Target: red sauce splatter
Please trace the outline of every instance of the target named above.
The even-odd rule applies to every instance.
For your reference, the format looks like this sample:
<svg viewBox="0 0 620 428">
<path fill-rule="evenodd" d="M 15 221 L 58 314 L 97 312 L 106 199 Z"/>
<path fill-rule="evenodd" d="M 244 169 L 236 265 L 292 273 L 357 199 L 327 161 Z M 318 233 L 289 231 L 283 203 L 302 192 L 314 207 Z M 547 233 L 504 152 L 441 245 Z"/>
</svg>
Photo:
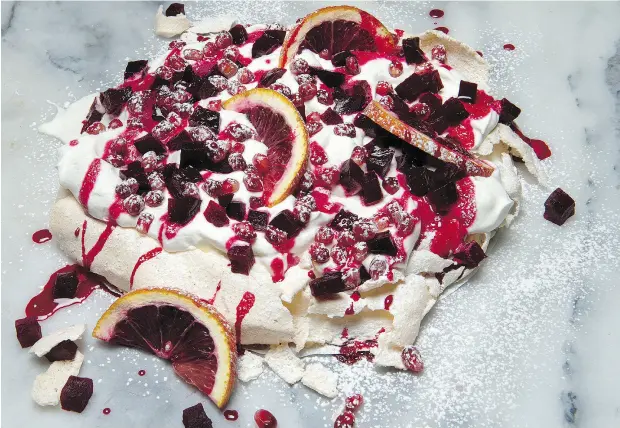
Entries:
<svg viewBox="0 0 620 428">
<path fill-rule="evenodd" d="M 352 301 L 350 305 L 345 311 L 345 315 L 353 315 L 355 313 L 354 310 L 354 304 Z"/>
<path fill-rule="evenodd" d="M 433 18 L 440 18 L 444 16 L 444 11 L 440 9 L 433 9 L 429 12 L 429 16 Z"/>
<path fill-rule="evenodd" d="M 94 188 L 96 181 L 101 169 L 101 159 L 97 158 L 91 162 L 83 179 L 81 187 L 79 191 L 78 198 L 79 202 L 85 207 L 87 207 L 88 201 L 91 193 Z"/>
<path fill-rule="evenodd" d="M 163 249 L 160 246 L 151 250 L 139 257 L 132 271 L 130 278 L 130 288 L 132 287 L 135 275 L 137 270 L 141 265 L 147 261 L 152 259 L 162 252 Z"/>
<path fill-rule="evenodd" d="M 520 129 L 516 124 L 512 123 L 510 127 L 518 136 L 532 148 L 536 155 L 541 161 L 551 156 L 551 151 L 547 143 L 541 140 L 536 139 L 532 139 L 524 135 Z"/>
<path fill-rule="evenodd" d="M 111 409 L 109 408 L 104 408 L 103 410 L 103 414 L 105 415 L 109 415 L 111 413 Z"/>
<path fill-rule="evenodd" d="M 79 227 L 75 229 L 74 233 L 75 237 L 78 237 L 80 233 L 80 227 Z"/>
<path fill-rule="evenodd" d="M 389 310 L 393 302 L 393 295 L 387 295 L 384 301 L 384 308 L 385 310 Z"/>
<path fill-rule="evenodd" d="M 404 30 L 400 29 L 395 29 L 394 32 L 398 38 L 398 39 L 402 38 L 402 37 L 404 34 Z"/>
<path fill-rule="evenodd" d="M 139 370 L 138 373 L 139 376 L 145 376 L 146 372 L 145 370 Z"/>
<path fill-rule="evenodd" d="M 115 226 L 109 223 L 106 226 L 106 227 L 97 240 L 91 249 L 87 253 L 85 247 L 85 238 L 87 227 L 87 220 L 84 220 L 82 227 L 82 235 L 81 239 L 82 247 L 82 263 L 85 268 L 89 270 L 95 258 L 103 248 L 107 240 L 111 234 Z"/>
<path fill-rule="evenodd" d="M 439 26 L 440 27 L 436 27 L 434 30 L 442 32 L 446 34 L 447 34 L 449 33 L 449 29 L 447 27 Z"/>
<path fill-rule="evenodd" d="M 503 45 L 503 49 L 508 51 L 512 51 L 516 49 L 514 45 L 509 43 Z"/>
<path fill-rule="evenodd" d="M 277 420 L 273 414 L 266 410 L 260 409 L 255 413 L 254 418 L 255 422 L 259 428 L 277 428 Z"/>
<path fill-rule="evenodd" d="M 236 310 L 235 333 L 236 331 L 237 342 L 240 342 L 241 330 L 241 325 L 243 320 L 253 306 L 255 302 L 255 295 L 250 292 L 245 292 L 242 298 L 237 306 Z"/>
<path fill-rule="evenodd" d="M 69 146 L 77 146 L 79 143 L 80 142 L 76 139 L 69 141 Z"/>
<path fill-rule="evenodd" d="M 329 192 L 316 189 L 312 191 L 312 196 L 314 197 L 318 211 L 328 214 L 334 214 L 341 210 L 342 205 L 338 203 L 334 203 L 329 201 Z"/>
<path fill-rule="evenodd" d="M 360 297 L 361 297 L 359 292 L 357 291 L 356 291 L 352 293 L 350 297 L 355 302 L 359 301 Z"/>
<path fill-rule="evenodd" d="M 50 231 L 47 229 L 43 229 L 38 231 L 37 231 L 32 235 L 32 239 L 34 243 L 41 244 L 49 241 L 52 239 L 52 235 Z"/>
<path fill-rule="evenodd" d="M 236 421 L 238 418 L 238 412 L 235 410 L 225 410 L 223 414 L 224 414 L 225 419 L 229 421 Z"/>
<path fill-rule="evenodd" d="M 341 334 L 341 338 L 348 338 L 348 330 L 345 326 L 345 329 L 344 327 Z"/>
<path fill-rule="evenodd" d="M 274 283 L 280 282 L 284 280 L 284 263 L 282 259 L 278 257 L 275 257 L 270 264 L 270 265 L 272 272 L 272 279 Z"/>
<path fill-rule="evenodd" d="M 476 52 L 479 56 L 483 57 L 483 53 L 480 51 L 476 51 Z"/>
</svg>

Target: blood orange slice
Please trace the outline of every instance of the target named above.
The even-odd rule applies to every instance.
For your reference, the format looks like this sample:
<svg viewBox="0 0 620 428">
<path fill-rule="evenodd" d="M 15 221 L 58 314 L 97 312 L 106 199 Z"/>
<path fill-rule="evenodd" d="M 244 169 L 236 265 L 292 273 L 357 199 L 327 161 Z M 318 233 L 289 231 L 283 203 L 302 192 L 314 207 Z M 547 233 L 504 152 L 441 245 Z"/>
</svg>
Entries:
<svg viewBox="0 0 620 428">
<path fill-rule="evenodd" d="M 302 46 L 306 47 L 317 53 L 327 50 L 329 57 L 339 52 L 349 50 L 368 51 L 391 52 L 395 46 L 394 38 L 387 28 L 377 19 L 370 14 L 355 7 L 347 6 L 335 6 L 322 8 L 308 15 L 295 26 L 287 35 L 283 43 L 279 61 L 279 67 L 283 67 L 292 60 Z"/>
<path fill-rule="evenodd" d="M 221 107 L 225 109 L 244 113 L 257 131 L 258 139 L 267 146 L 267 156 L 270 168 L 263 180 L 263 198 L 266 205 L 270 207 L 285 199 L 293 190 L 305 167 L 308 155 L 308 137 L 304 123 L 296 107 L 283 95 L 273 90 L 264 88 L 256 88 L 234 96 L 223 103 Z"/>
<path fill-rule="evenodd" d="M 398 119 L 394 114 L 382 107 L 380 103 L 376 101 L 371 101 L 362 113 L 382 128 L 410 144 L 443 161 L 455 164 L 466 171 L 468 175 L 481 176 L 489 176 L 494 172 L 494 167 L 475 157 L 464 149 L 457 147 L 449 147 L 433 139 Z"/>
<path fill-rule="evenodd" d="M 170 360 L 176 373 L 188 383 L 193 385 L 210 397 L 217 406 L 221 408 L 228 402 L 236 377 L 236 344 L 234 331 L 220 313 L 213 307 L 192 296 L 177 291 L 165 289 L 139 289 L 126 294 L 115 301 L 99 320 L 93 332 L 94 337 L 110 343 L 144 350 L 166 360 Z"/>
</svg>

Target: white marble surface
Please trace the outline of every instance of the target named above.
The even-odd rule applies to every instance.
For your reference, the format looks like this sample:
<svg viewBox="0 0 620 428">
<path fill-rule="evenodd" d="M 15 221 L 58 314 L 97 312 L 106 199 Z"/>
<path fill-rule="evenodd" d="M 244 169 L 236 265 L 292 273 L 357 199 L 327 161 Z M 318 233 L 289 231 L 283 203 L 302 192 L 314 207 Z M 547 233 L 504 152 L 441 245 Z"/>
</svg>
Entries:
<svg viewBox="0 0 620 428">
<path fill-rule="evenodd" d="M 577 215 L 561 228 L 542 220 L 542 205 L 550 190 L 526 184 L 523 214 L 511 229 L 503 231 L 483 269 L 470 283 L 439 303 L 426 319 L 418 344 L 424 354 L 427 368 L 423 376 L 376 371 L 362 362 L 352 368 L 336 365 L 345 391 L 362 391 L 367 401 L 358 418 L 358 427 L 567 427 L 607 428 L 620 426 L 620 290 L 618 286 L 620 227 L 620 3 L 366 3 L 362 5 L 390 26 L 417 32 L 439 25 L 450 27 L 450 33 L 477 48 L 493 65 L 493 93 L 506 96 L 524 109 L 518 123 L 532 135 L 548 141 L 554 154 L 547 164 L 553 186 L 561 186 L 577 200 Z M 21 316 L 28 300 L 63 261 L 53 242 L 36 246 L 31 240 L 32 232 L 46 227 L 48 211 L 56 193 L 55 150 L 59 143 L 37 135 L 35 125 L 52 116 L 54 109 L 47 101 L 62 104 L 119 81 L 126 59 L 140 59 L 157 51 L 163 42 L 154 37 L 151 23 L 158 3 L 118 2 L 2 3 L 2 426 L 127 427 L 167 426 L 181 427 L 181 410 L 202 400 L 216 427 L 253 427 L 252 416 L 256 408 L 269 408 L 278 418 L 282 427 L 330 427 L 343 399 L 324 400 L 300 385 L 290 388 L 269 372 L 253 384 L 238 386 L 229 407 L 239 410 L 240 421 L 227 423 L 201 395 L 177 381 L 169 366 L 136 351 L 106 347 L 87 337 L 81 345 L 88 361 L 80 373 L 95 380 L 95 394 L 82 416 L 55 409 L 39 409 L 29 398 L 29 387 L 46 365 L 20 349 L 14 335 L 13 321 Z M 228 13 L 247 22 L 287 22 L 315 8 L 316 3 L 256 3 L 251 6 L 219 2 L 187 5 L 189 18 Z M 111 299 L 98 293 L 81 306 L 65 310 L 42 324 L 46 332 L 80 318 L 92 326 Z M 442 8 L 446 16 L 436 21 L 428 17 L 429 9 Z M 504 43 L 516 44 L 513 53 L 502 49 Z M 104 407 L 112 408 L 110 416 L 101 414 Z M 136 375 L 140 368 L 148 372 L 143 378 Z"/>
</svg>

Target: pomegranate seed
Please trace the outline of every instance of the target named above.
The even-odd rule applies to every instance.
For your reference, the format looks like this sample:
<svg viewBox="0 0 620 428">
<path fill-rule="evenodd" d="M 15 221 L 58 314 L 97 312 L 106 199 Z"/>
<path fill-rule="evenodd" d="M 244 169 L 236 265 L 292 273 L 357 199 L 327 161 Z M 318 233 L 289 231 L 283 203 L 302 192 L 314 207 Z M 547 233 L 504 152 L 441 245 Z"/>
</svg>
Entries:
<svg viewBox="0 0 620 428">
<path fill-rule="evenodd" d="M 373 280 L 378 280 L 382 276 L 386 275 L 388 270 L 388 265 L 387 261 L 384 256 L 375 256 L 371 262 L 368 270 L 370 275 Z"/>
<path fill-rule="evenodd" d="M 360 69 L 358 61 L 356 57 L 352 55 L 348 57 L 347 56 L 345 66 L 347 73 L 348 73 L 352 75 L 356 75 L 360 73 Z"/>
<path fill-rule="evenodd" d="M 411 109 L 413 113 L 417 116 L 422 119 L 428 119 L 431 113 L 430 108 L 427 104 L 423 103 L 418 103 L 413 105 Z"/>
<path fill-rule="evenodd" d="M 246 169 L 247 165 L 241 153 L 231 153 L 228 158 L 228 162 L 231 167 L 234 171 L 242 171 Z"/>
<path fill-rule="evenodd" d="M 354 395 L 347 397 L 345 401 L 345 409 L 348 411 L 352 412 L 356 412 L 362 405 L 364 401 L 363 396 L 360 394 L 354 394 Z"/>
<path fill-rule="evenodd" d="M 235 193 L 239 190 L 240 186 L 239 182 L 237 180 L 230 178 L 226 178 L 222 183 L 222 188 L 221 192 L 223 195 L 227 194 L 231 194 Z"/>
<path fill-rule="evenodd" d="M 192 60 L 194 61 L 201 60 L 202 58 L 202 52 L 196 49 L 187 49 L 183 51 L 183 57 L 188 60 Z"/>
<path fill-rule="evenodd" d="M 217 65 L 218 69 L 224 77 L 229 78 L 235 75 L 238 70 L 238 66 L 232 61 L 223 57 L 222 59 L 218 60 Z"/>
<path fill-rule="evenodd" d="M 318 185 L 324 187 L 328 188 L 337 183 L 339 179 L 340 173 L 339 169 L 334 166 L 324 166 L 322 167 L 317 167 L 316 171 L 317 173 L 317 181 Z"/>
<path fill-rule="evenodd" d="M 354 428 L 355 426 L 355 418 L 354 414 L 348 411 L 345 411 L 344 413 L 338 416 L 334 424 L 334 428 Z"/>
<path fill-rule="evenodd" d="M 330 105 L 334 102 L 332 93 L 328 91 L 323 89 L 319 89 L 317 92 L 317 100 L 322 104 L 326 105 Z"/>
<path fill-rule="evenodd" d="M 123 126 L 123 124 L 121 120 L 117 118 L 115 118 L 108 124 L 108 128 L 111 129 L 116 129 Z"/>
<path fill-rule="evenodd" d="M 320 243 L 326 244 L 330 244 L 333 240 L 334 236 L 334 232 L 333 231 L 330 227 L 326 226 L 321 226 L 318 230 L 315 236 L 315 240 Z"/>
<path fill-rule="evenodd" d="M 309 101 L 313 99 L 317 94 L 317 89 L 315 84 L 313 83 L 305 83 L 299 86 L 299 94 L 301 97 L 303 101 Z"/>
<path fill-rule="evenodd" d="M 204 46 L 203 49 L 203 56 L 207 57 L 215 55 L 217 51 L 217 47 L 216 47 L 215 43 L 211 42 L 212 41 L 207 41 Z"/>
<path fill-rule="evenodd" d="M 340 245 L 344 247 L 348 247 L 356 243 L 357 241 L 353 233 L 349 230 L 345 230 L 341 232 L 340 233 L 337 240 L 338 245 Z"/>
<path fill-rule="evenodd" d="M 215 41 L 215 45 L 220 49 L 224 49 L 232 45 L 233 43 L 233 39 L 231 34 L 227 31 L 223 31 L 216 36 Z"/>
<path fill-rule="evenodd" d="M 173 70 L 169 67 L 165 65 L 161 65 L 163 66 L 158 67 L 155 73 L 164 79 L 169 80 L 173 78 L 174 74 L 174 70 Z"/>
<path fill-rule="evenodd" d="M 247 221 L 243 221 L 238 223 L 237 223 L 232 226 L 233 231 L 238 238 L 244 241 L 252 243 L 256 238 L 256 233 L 253 226 Z"/>
<path fill-rule="evenodd" d="M 389 226 L 389 222 L 390 224 L 389 218 L 385 216 L 380 216 L 373 219 L 374 223 L 376 224 L 379 231 L 383 231 L 387 229 Z"/>
<path fill-rule="evenodd" d="M 334 134 L 341 136 L 351 137 L 352 138 L 356 136 L 356 132 L 355 127 L 353 124 L 347 123 L 343 123 L 336 125 L 334 128 Z"/>
<path fill-rule="evenodd" d="M 187 183 L 183 183 L 182 190 L 181 192 L 182 196 L 187 197 L 200 198 L 198 186 L 194 183 L 190 182 L 185 182 Z"/>
<path fill-rule="evenodd" d="M 253 132 L 252 129 L 245 125 L 234 122 L 226 126 L 225 130 L 232 138 L 239 142 L 243 142 L 247 140 L 253 136 Z"/>
<path fill-rule="evenodd" d="M 307 62 L 307 61 L 302 58 L 296 58 L 292 63 L 290 67 L 290 69 L 291 73 L 295 75 L 306 74 L 309 72 L 309 66 Z"/>
<path fill-rule="evenodd" d="M 292 94 L 291 90 L 288 86 L 281 83 L 275 83 L 270 86 L 270 88 L 280 93 L 288 98 L 290 98 Z"/>
<path fill-rule="evenodd" d="M 319 132 L 323 127 L 322 123 L 318 122 L 307 122 L 306 124 L 306 128 L 309 136 L 312 136 Z"/>
<path fill-rule="evenodd" d="M 386 96 L 380 97 L 379 102 L 384 108 L 390 111 L 393 110 L 394 106 L 394 102 L 391 96 L 387 95 L 389 96 Z"/>
<path fill-rule="evenodd" d="M 244 67 L 239 72 L 238 81 L 243 84 L 248 84 L 254 81 L 255 77 L 253 72 L 248 69 Z"/>
<path fill-rule="evenodd" d="M 312 259 L 316 262 L 321 264 L 325 263 L 329 260 L 330 256 L 330 252 L 326 246 L 320 243 L 313 243 L 310 247 L 309 252 Z"/>
<path fill-rule="evenodd" d="M 376 89 L 376 93 L 381 96 L 385 96 L 393 92 L 393 88 L 391 84 L 385 81 L 379 81 L 377 84 Z"/>
<path fill-rule="evenodd" d="M 225 140 L 211 140 L 206 143 L 207 154 L 210 159 L 215 163 L 221 162 L 227 157 L 230 146 L 229 142 Z"/>
<path fill-rule="evenodd" d="M 351 251 L 351 255 L 355 261 L 359 262 L 363 262 L 367 255 L 369 250 L 368 245 L 364 242 L 356 242 L 350 250 Z"/>
<path fill-rule="evenodd" d="M 218 197 L 222 194 L 222 184 L 220 181 L 212 179 L 208 179 L 203 183 L 202 187 L 205 192 L 210 196 L 213 198 L 217 198 Z"/>
<path fill-rule="evenodd" d="M 403 349 L 401 356 L 403 363 L 407 369 L 415 373 L 419 373 L 423 371 L 424 365 L 419 350 L 414 346 L 408 346 Z"/>
<path fill-rule="evenodd" d="M 208 81 L 219 91 L 224 91 L 224 90 L 228 89 L 228 81 L 225 77 L 218 75 L 213 75 L 215 76 L 210 76 L 208 77 Z"/>
<path fill-rule="evenodd" d="M 250 203 L 250 208 L 254 210 L 264 206 L 264 203 L 262 197 L 252 196 L 251 196 L 249 201 Z"/>
<path fill-rule="evenodd" d="M 258 153 L 253 156 L 252 162 L 259 174 L 264 175 L 265 175 L 269 172 L 270 168 L 270 164 L 269 160 L 266 155 L 259 153 Z"/>
<path fill-rule="evenodd" d="M 296 75 L 295 79 L 299 85 L 302 85 L 307 83 L 311 83 L 316 84 L 316 80 L 314 76 L 309 74 L 301 74 L 297 76 Z"/>
<path fill-rule="evenodd" d="M 172 70 L 177 71 L 182 71 L 186 68 L 186 63 L 184 59 L 177 53 L 170 55 L 167 60 L 167 64 Z"/>
<path fill-rule="evenodd" d="M 157 172 L 153 172 L 148 176 L 149 184 L 152 190 L 163 190 L 165 187 L 165 182 L 161 173 Z"/>
<path fill-rule="evenodd" d="M 139 184 L 135 178 L 129 178 L 123 182 L 128 185 L 130 190 L 131 194 L 135 194 L 138 192 L 139 188 Z"/>
<path fill-rule="evenodd" d="M 347 258 L 346 249 L 342 247 L 338 246 L 336 246 L 331 249 L 331 257 L 334 262 L 338 265 L 343 267 L 346 263 Z"/>
<path fill-rule="evenodd" d="M 367 150 L 362 146 L 356 146 L 353 150 L 351 155 L 351 159 L 357 164 L 361 166 L 362 165 L 364 164 L 368 156 Z"/>
<path fill-rule="evenodd" d="M 164 199 L 164 195 L 161 191 L 157 190 L 151 190 L 145 195 L 144 199 L 147 206 L 151 207 L 155 207 L 159 206 L 163 203 Z"/>
<path fill-rule="evenodd" d="M 433 65 L 430 62 L 426 62 L 422 64 L 416 66 L 416 70 L 415 70 L 417 74 L 422 74 L 433 71 L 434 69 Z"/>
<path fill-rule="evenodd" d="M 361 282 L 361 277 L 360 272 L 358 268 L 350 268 L 344 272 L 342 278 L 344 282 L 348 289 L 353 289 L 359 286 Z"/>
<path fill-rule="evenodd" d="M 133 216 L 137 216 L 143 210 L 145 205 L 144 200 L 140 195 L 133 194 L 123 200 L 123 207 L 128 214 Z"/>
<path fill-rule="evenodd" d="M 307 114 L 306 121 L 309 122 L 320 122 L 321 120 L 321 115 L 317 112 L 313 112 L 308 115 Z"/>
<path fill-rule="evenodd" d="M 263 428 L 277 428 L 277 421 L 275 417 L 267 410 L 261 409 L 256 412 L 254 416 L 254 420 L 258 427 Z"/>
<path fill-rule="evenodd" d="M 389 68 L 389 72 L 390 76 L 395 77 L 399 77 L 403 72 L 403 67 L 402 63 L 394 61 L 390 63 Z"/>
<path fill-rule="evenodd" d="M 313 189 L 315 180 L 315 178 L 314 174 L 310 171 L 306 171 L 302 177 L 299 184 L 299 189 L 302 191 L 308 192 Z"/>
<path fill-rule="evenodd" d="M 396 177 L 386 177 L 383 181 L 382 186 L 388 193 L 393 195 L 394 194 L 400 189 L 400 186 Z"/>
<path fill-rule="evenodd" d="M 106 130 L 106 128 L 104 124 L 100 122 L 93 122 L 86 130 L 87 133 L 91 135 L 96 135 Z"/>
<path fill-rule="evenodd" d="M 146 212 L 142 212 L 138 217 L 136 226 L 136 230 L 140 233 L 144 234 L 148 233 L 148 231 L 154 219 L 154 218 L 153 214 Z"/>
<path fill-rule="evenodd" d="M 265 230 L 265 237 L 267 241 L 273 245 L 277 245 L 282 244 L 286 240 L 287 236 L 286 232 L 285 232 L 270 225 L 268 225 Z"/>
<path fill-rule="evenodd" d="M 445 64 L 447 59 L 446 49 L 445 46 L 440 44 L 433 47 L 431 51 L 431 58 Z"/>
<path fill-rule="evenodd" d="M 310 151 L 309 157 L 310 161 L 313 165 L 320 165 L 325 164 L 328 160 L 327 156 L 323 148 L 319 144 L 315 142 L 311 142 L 309 147 Z"/>
<path fill-rule="evenodd" d="M 248 89 L 237 80 L 232 80 L 230 81 L 229 82 L 228 89 L 228 93 L 233 96 L 241 93 L 246 91 Z"/>
<path fill-rule="evenodd" d="M 263 185 L 261 177 L 258 174 L 247 171 L 244 175 L 243 181 L 248 191 L 253 192 L 258 192 L 263 190 Z"/>
<path fill-rule="evenodd" d="M 206 107 L 208 110 L 215 111 L 219 112 L 221 109 L 221 100 L 217 99 L 219 100 L 212 100 L 207 103 Z"/>
<path fill-rule="evenodd" d="M 330 54 L 328 49 L 324 49 L 319 53 L 319 57 L 325 60 L 330 60 L 331 58 L 331 54 Z"/>
<path fill-rule="evenodd" d="M 223 56 L 233 61 L 237 60 L 239 57 L 240 53 L 238 47 L 234 46 L 228 46 L 224 51 L 224 52 Z"/>
</svg>

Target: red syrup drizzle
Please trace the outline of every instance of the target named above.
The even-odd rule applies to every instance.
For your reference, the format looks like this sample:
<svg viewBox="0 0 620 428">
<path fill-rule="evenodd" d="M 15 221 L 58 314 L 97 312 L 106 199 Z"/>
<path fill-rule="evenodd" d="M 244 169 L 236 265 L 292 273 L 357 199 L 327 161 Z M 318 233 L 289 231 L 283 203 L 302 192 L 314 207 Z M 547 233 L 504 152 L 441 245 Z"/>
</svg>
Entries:
<svg viewBox="0 0 620 428">
<path fill-rule="evenodd" d="M 458 140 L 465 149 L 472 149 L 474 145 L 474 134 L 471 122 L 473 120 L 480 119 L 489 114 L 491 110 L 500 111 L 499 102 L 482 90 L 478 90 L 477 92 L 475 104 L 464 102 L 463 105 L 469 114 L 467 118 L 458 125 L 448 129 L 448 135 Z"/>
<path fill-rule="evenodd" d="M 260 409 L 255 413 L 254 418 L 256 424 L 258 428 L 276 428 L 277 424 L 277 420 L 274 415 L 270 412 L 264 409 Z"/>
<path fill-rule="evenodd" d="M 447 34 L 449 33 L 449 29 L 447 27 L 439 26 L 440 27 L 436 27 L 434 30 L 442 32 L 446 34 Z"/>
<path fill-rule="evenodd" d="M 139 370 L 138 373 L 139 376 L 145 376 L 146 372 L 146 371 L 142 369 L 143 370 Z"/>
<path fill-rule="evenodd" d="M 109 415 L 111 413 L 111 409 L 109 408 L 104 408 L 103 410 L 103 414 L 105 415 Z"/>
<path fill-rule="evenodd" d="M 225 410 L 223 414 L 226 420 L 231 421 L 236 421 L 238 418 L 238 412 L 235 410 Z"/>
<path fill-rule="evenodd" d="M 109 223 L 106 226 L 106 227 L 90 250 L 86 253 L 85 246 L 85 238 L 87 227 L 87 220 L 84 220 L 82 227 L 82 235 L 81 239 L 82 249 L 82 264 L 86 269 L 90 270 L 91 265 L 95 258 L 103 248 L 107 240 L 111 234 L 115 227 L 115 226 Z"/>
<path fill-rule="evenodd" d="M 46 243 L 52 239 L 52 235 L 50 231 L 47 229 L 43 229 L 38 231 L 37 231 L 32 235 L 32 239 L 34 243 L 41 244 Z"/>
<path fill-rule="evenodd" d="M 393 302 L 393 295 L 387 295 L 384 301 L 384 308 L 385 310 L 389 310 Z"/>
<path fill-rule="evenodd" d="M 249 312 L 253 306 L 255 302 L 255 295 L 250 292 L 245 292 L 241 300 L 237 306 L 236 310 L 235 333 L 236 331 L 237 342 L 240 342 L 241 329 L 241 325 L 245 317 Z"/>
<path fill-rule="evenodd" d="M 510 127 L 522 140 L 532 148 L 539 160 L 543 160 L 551 156 L 551 151 L 546 142 L 536 139 L 532 139 L 524 135 L 522 131 L 518 127 L 515 123 L 511 123 Z"/>
<path fill-rule="evenodd" d="M 202 300 L 208 304 L 213 305 L 221 288 L 221 281 L 219 281 L 216 287 L 216 289 L 213 295 L 210 299 Z"/>
<path fill-rule="evenodd" d="M 160 246 L 151 250 L 139 257 L 132 271 L 130 278 L 130 289 L 133 285 L 134 277 L 139 267 L 144 263 L 152 259 L 162 252 L 163 249 Z"/>
<path fill-rule="evenodd" d="M 282 259 L 278 257 L 275 257 L 270 264 L 271 269 L 273 273 L 272 274 L 272 281 L 275 283 L 280 282 L 284 280 L 284 275 L 285 271 L 284 267 L 284 263 Z"/>
<path fill-rule="evenodd" d="M 94 188 L 96 181 L 101 169 L 101 159 L 97 158 L 91 162 L 83 179 L 81 187 L 79 191 L 78 198 L 79 202 L 86 208 L 91 194 Z"/>
<path fill-rule="evenodd" d="M 433 18 L 442 18 L 444 15 L 444 11 L 440 9 L 433 9 L 429 12 L 429 16 Z"/>
<path fill-rule="evenodd" d="M 356 340 L 349 340 L 340 347 L 340 353 L 334 356 L 341 362 L 351 366 L 364 358 L 371 362 L 374 360 L 374 356 L 369 350 L 377 346 L 377 339 L 364 340 L 366 341 Z M 343 338 L 348 337 L 344 335 L 344 330 L 343 333 Z"/>
<path fill-rule="evenodd" d="M 514 45 L 509 43 L 503 45 L 503 49 L 508 51 L 512 51 L 516 49 Z"/>
</svg>

